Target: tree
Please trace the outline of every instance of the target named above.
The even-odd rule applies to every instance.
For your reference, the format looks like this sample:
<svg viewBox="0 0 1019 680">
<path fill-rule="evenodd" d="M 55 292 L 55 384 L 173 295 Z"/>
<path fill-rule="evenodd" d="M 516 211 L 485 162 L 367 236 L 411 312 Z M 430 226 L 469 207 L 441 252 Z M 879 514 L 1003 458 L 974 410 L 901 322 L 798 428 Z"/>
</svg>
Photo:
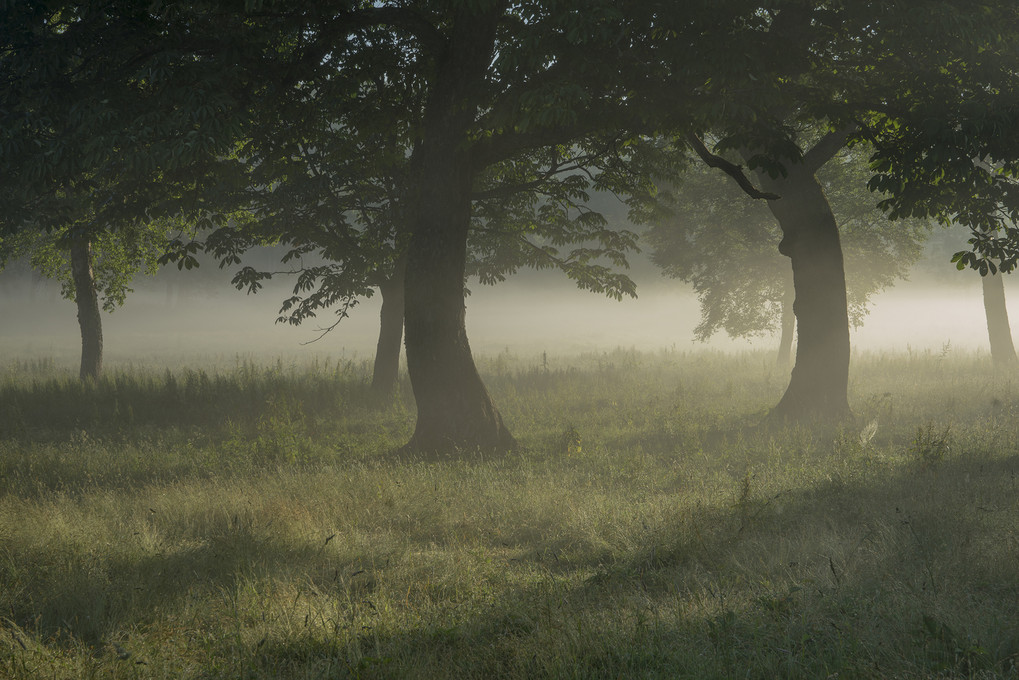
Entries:
<svg viewBox="0 0 1019 680">
<path fill-rule="evenodd" d="M 244 250 L 268 243 L 286 245 L 280 269 L 271 271 L 243 265 L 233 280 L 237 287 L 256 293 L 267 279 L 282 275 L 296 277 L 292 296 L 284 301 L 277 321 L 299 325 L 332 307 L 338 319 L 320 330 L 323 335 L 337 326 L 359 299 L 380 292 L 383 300 L 372 390 L 374 403 L 386 403 L 395 389 L 403 322 L 404 273 L 409 235 L 408 179 L 417 141 L 378 124 L 394 107 L 388 93 L 414 90 L 394 77 L 369 76 L 336 67 L 303 75 L 300 88 L 263 110 L 251 136 L 239 152 L 253 167 L 247 204 L 255 219 L 218 228 L 202 241 L 177 241 L 163 260 L 182 262 L 199 247 L 213 254 L 224 265 L 240 265 Z M 521 267 L 558 268 L 584 288 L 618 297 L 634 294 L 634 283 L 598 260 L 625 267 L 624 252 L 635 247 L 635 234 L 610 228 L 601 214 L 586 207 L 591 187 L 604 191 L 627 191 L 634 178 L 623 165 L 607 166 L 614 149 L 610 146 L 591 152 L 576 148 L 537 149 L 506 162 L 497 163 L 480 172 L 471 193 L 472 214 L 468 244 L 468 271 L 487 285 L 501 280 Z M 395 37 L 384 33 L 370 41 L 382 54 L 367 61 L 376 66 L 388 55 L 407 53 L 407 46 L 393 50 Z M 413 69 L 402 61 L 387 67 L 404 80 Z M 367 91 L 377 95 L 378 101 L 363 96 Z"/>
<path fill-rule="evenodd" d="M 998 273 L 1013 271 L 1019 258 L 1019 184 L 1019 92 L 1016 79 L 1019 56 L 1016 39 L 1019 34 L 1019 8 L 1013 3 L 984 2 L 961 11 L 948 4 L 918 18 L 925 24 L 934 23 L 952 34 L 953 59 L 947 60 L 945 44 L 922 44 L 915 52 L 912 73 L 908 73 L 899 96 L 893 97 L 869 120 L 868 131 L 875 144 L 873 188 L 891 194 L 880 204 L 894 218 L 918 217 L 937 220 L 946 226 L 960 225 L 970 230 L 969 249 L 956 252 L 952 259 L 960 270 L 970 267 L 980 272 L 992 359 L 999 366 L 1016 362 L 1004 299 L 1003 279 Z"/>
<path fill-rule="evenodd" d="M 1013 343 L 1007 310 L 1005 303 L 1004 277 L 1001 273 L 989 274 L 982 277 L 982 291 L 989 338 L 991 357 L 994 364 L 1001 367 L 1014 365 L 1017 360 L 1015 348 Z"/>
<path fill-rule="evenodd" d="M 553 147 L 537 150 L 526 156 L 492 166 L 479 181 L 479 188 L 473 193 L 473 210 L 469 242 L 468 274 L 476 276 L 482 284 L 491 285 L 502 281 L 522 268 L 560 270 L 580 288 L 617 299 L 637 296 L 633 280 L 619 270 L 627 267 L 626 253 L 636 249 L 636 234 L 620 226 L 620 220 L 611 223 L 602 204 L 607 200 L 617 202 L 641 191 L 650 179 L 634 171 L 622 156 L 616 140 L 609 140 L 607 146 L 591 149 Z"/>
<path fill-rule="evenodd" d="M 634 233 L 610 227 L 602 214 L 586 206 L 592 183 L 605 187 L 607 183 L 589 181 L 586 175 L 575 174 L 581 167 L 591 172 L 595 160 L 579 155 L 561 156 L 557 150 L 556 157 L 545 162 L 520 160 L 493 169 L 472 194 L 472 217 L 468 240 L 467 276 L 475 276 L 484 285 L 494 285 L 523 268 L 558 269 L 575 281 L 578 287 L 618 298 L 635 295 L 635 286 L 629 278 L 612 267 L 626 267 L 625 252 L 636 248 Z M 382 297 L 379 337 L 371 385 L 372 401 L 380 406 L 389 403 L 396 389 L 403 326 L 405 255 L 409 227 L 391 216 L 401 214 L 399 192 L 391 191 L 371 206 L 361 204 L 346 213 L 353 216 L 354 232 L 360 237 L 373 234 L 368 243 L 358 246 L 371 252 L 364 261 L 379 261 L 367 275 L 349 266 L 354 240 L 348 241 L 341 256 L 329 248 L 335 229 L 324 232 L 306 232 L 300 236 L 305 248 L 315 247 L 316 264 L 291 268 L 285 273 L 299 276 L 293 296 L 286 300 L 278 320 L 298 325 L 332 305 L 337 306 L 338 321 L 324 329 L 324 333 L 334 329 L 360 297 L 372 294 L 361 282 L 374 286 Z M 247 268 L 236 277 L 236 284 L 252 289 L 251 283 L 276 274 Z M 295 246 L 293 221 L 288 219 L 288 227 L 277 239 Z M 323 292 L 343 290 L 345 297 Z M 320 198 L 317 206 L 327 205 L 327 198 Z M 390 234 L 384 241 L 377 238 L 380 233 Z M 385 230 L 377 225 L 386 220 Z"/>
<path fill-rule="evenodd" d="M 689 167 L 661 199 L 668 202 L 665 214 L 657 214 L 645 236 L 654 248 L 652 259 L 667 275 L 692 283 L 700 298 L 702 317 L 694 335 L 702 342 L 721 329 L 732 337 L 750 337 L 781 330 L 778 362 L 784 365 L 791 357 L 794 288 L 788 264 L 775 250 L 783 234 L 763 203 L 747 199 L 743 191 L 713 171 L 691 161 Z M 854 327 L 863 324 L 869 297 L 904 277 L 908 266 L 918 258 L 929 226 L 916 219 L 893 224 L 875 206 L 877 199 L 865 188 L 870 176 L 864 145 L 843 150 L 819 171 L 818 178 L 838 223 L 846 262 L 849 321 Z"/>
<path fill-rule="evenodd" d="M 649 57 L 650 34 L 659 30 L 642 17 L 645 36 L 629 29 L 617 3 L 479 3 L 374 3 L 336 9 L 329 6 L 274 8 L 259 19 L 290 33 L 300 49 L 279 56 L 301 66 L 295 82 L 309 98 L 318 90 L 308 83 L 315 78 L 365 68 L 364 88 L 353 101 L 374 110 L 384 96 L 372 83 L 403 83 L 409 72 L 414 78 L 410 87 L 396 89 L 408 93 L 410 105 L 397 107 L 383 118 L 385 128 L 410 135 L 409 158 L 395 159 L 407 168 L 403 214 L 409 215 L 409 239 L 406 252 L 405 317 L 408 367 L 418 407 L 418 420 L 410 448 L 429 451 L 457 448 L 508 449 L 515 445 L 474 366 L 464 324 L 464 287 L 473 195 L 486 170 L 548 148 L 613 149 L 605 141 L 626 138 L 619 132 L 646 125 L 637 112 L 645 103 L 645 93 L 663 91 L 655 84 L 645 81 L 650 67 L 661 71 L 661 62 Z M 378 46 L 395 42 L 412 67 L 395 72 L 369 58 Z M 707 16 L 704 31 L 691 28 L 697 40 L 682 44 L 709 57 L 714 45 Z M 330 130 L 342 144 L 362 138 L 366 118 L 351 125 Z M 372 177 L 388 177 L 387 161 L 372 155 Z M 607 74 L 619 71 L 637 74 L 631 83 Z M 671 107 L 669 115 L 678 119 L 684 108 Z M 255 184 L 275 192 L 275 181 Z"/>
<path fill-rule="evenodd" d="M 874 144 L 872 189 L 888 193 L 880 205 L 893 218 L 914 217 L 937 220 L 944 225 L 958 224 L 970 230 L 969 249 L 955 253 L 952 259 L 960 270 L 970 267 L 985 275 L 1014 270 L 1019 259 L 1019 184 L 1019 93 L 1016 77 L 1019 51 L 1015 37 L 1019 32 L 1019 7 L 1015 3 L 987 1 L 960 6 L 946 1 L 917 16 L 917 26 L 898 28 L 904 34 L 914 31 L 928 33 L 933 25 L 951 40 L 918 43 L 909 61 L 912 68 L 904 71 L 902 87 L 866 118 L 866 137 Z"/>
<path fill-rule="evenodd" d="M 210 30 L 228 28 L 214 12 L 205 17 L 173 7 L 98 0 L 91 2 L 20 2 L 0 4 L 0 145 L 0 232 L 6 252 L 32 252 L 42 269 L 62 279 L 78 305 L 83 343 L 82 376 L 97 377 L 101 369 L 102 336 L 97 290 L 103 291 L 107 308 L 122 301 L 131 274 L 149 262 L 165 231 L 157 225 L 166 219 L 191 219 L 199 226 L 211 224 L 220 208 L 212 205 L 230 196 L 244 170 L 231 153 L 244 123 L 247 76 L 229 48 L 228 37 L 215 46 L 196 34 L 231 36 L 231 31 Z"/>
<path fill-rule="evenodd" d="M 27 259 L 32 267 L 47 277 L 60 282 L 62 296 L 75 302 L 82 341 L 80 376 L 82 380 L 99 378 L 102 372 L 103 356 L 103 339 L 100 307 L 109 313 L 124 304 L 132 278 L 140 271 L 150 274 L 155 272 L 157 261 L 167 244 L 172 227 L 165 224 L 155 224 L 128 230 L 90 230 L 87 224 L 77 224 L 49 232 L 24 229 L 0 240 L 0 271 L 10 260 Z"/>
<path fill-rule="evenodd" d="M 989 77 L 1000 78 L 1015 64 L 1000 57 L 1019 23 L 1013 3 L 983 2 L 975 14 L 973 3 L 946 1 L 930 4 L 921 14 L 909 3 L 856 3 L 849 7 L 789 0 L 760 12 L 746 26 L 749 45 L 785 44 L 784 59 L 776 60 L 747 49 L 744 75 L 723 71 L 711 85 L 716 91 L 733 93 L 734 101 L 707 127 L 720 139 L 713 154 L 695 135 L 683 138 L 709 164 L 726 170 L 753 198 L 764 199 L 784 230 L 779 250 L 792 259 L 799 344 L 789 387 L 772 414 L 782 419 L 848 416 L 849 335 L 843 262 L 837 226 L 814 174 L 844 145 L 866 140 L 874 144 L 877 174 L 868 186 L 893 195 L 879 204 L 886 208 L 911 200 L 908 180 L 925 172 L 924 182 L 939 175 L 956 176 L 957 170 L 943 167 L 953 156 L 929 145 L 922 152 L 901 141 L 926 136 L 925 128 L 951 129 L 971 90 Z M 937 85 L 940 109 L 926 119 L 911 102 L 928 99 L 928 92 L 916 97 L 928 74 Z M 802 122 L 824 125 L 830 132 L 807 149 L 796 136 Z M 739 154 L 753 173 L 753 179 L 717 154 L 729 151 Z M 1003 114 L 1009 98 L 997 96 L 1003 90 L 988 88 L 983 97 Z M 925 217 L 930 213 L 891 210 L 890 215 Z M 990 130 L 985 124 L 983 143 L 968 139 L 970 150 L 985 142 Z M 922 173 L 913 172 L 906 158 L 918 163 Z M 928 59 L 918 65 L 913 58 L 920 53 Z"/>
<path fill-rule="evenodd" d="M 989 273 L 981 278 L 981 292 L 992 363 L 999 366 L 1007 366 L 1016 360 L 1005 299 L 1004 284 L 1007 277 L 999 272 L 993 275 Z M 958 251 L 970 232 L 965 226 L 952 224 L 942 231 L 932 234 L 926 245 L 923 261 L 912 271 L 912 277 L 927 285 L 945 285 L 950 282 L 946 277 L 946 265 Z M 973 271 L 963 266 L 962 271 Z"/>
<path fill-rule="evenodd" d="M 649 104 L 650 92 L 661 92 L 661 82 L 650 88 L 646 79 L 662 65 L 647 52 L 660 28 L 644 21 L 649 17 L 622 13 L 619 3 L 514 3 L 457 4 L 447 16 L 439 35 L 429 31 L 425 53 L 432 75 L 420 123 L 420 144 L 415 147 L 413 207 L 414 222 L 408 252 L 405 320 L 408 367 L 418 406 L 418 419 L 410 447 L 423 450 L 463 447 L 503 450 L 515 445 L 475 369 L 465 331 L 463 295 L 473 186 L 481 170 L 539 149 L 561 146 L 586 148 L 639 131 L 644 122 L 635 112 Z M 683 46 L 703 59 L 714 57 L 711 24 L 702 27 L 686 16 Z M 670 83 L 684 93 L 693 89 L 681 79 L 688 73 L 678 69 L 670 74 Z M 677 121 L 686 111 L 676 106 L 669 112 Z"/>
<path fill-rule="evenodd" d="M 220 207 L 208 166 L 236 157 L 234 144 L 247 131 L 249 114 L 315 94 L 326 73 L 352 74 L 349 104 L 383 112 L 382 102 L 395 102 L 375 123 L 358 117 L 355 127 L 331 130 L 339 144 L 365 139 L 366 129 L 389 129 L 411 141 L 409 159 L 370 153 L 371 176 L 387 177 L 387 162 L 408 168 L 403 203 L 410 227 L 406 253 L 405 313 L 408 368 L 420 411 L 410 447 L 426 451 L 459 448 L 507 449 L 514 443 L 474 367 L 465 327 L 463 295 L 474 190 L 488 169 L 550 148 L 593 150 L 618 146 L 631 163 L 630 141 L 665 132 L 686 140 L 690 132 L 721 131 L 722 148 L 747 151 L 749 168 L 765 172 L 764 183 L 788 174 L 784 189 L 811 197 L 816 152 L 805 152 L 790 139 L 789 119 L 827 122 L 836 136 L 872 137 L 898 178 L 908 153 L 889 141 L 896 131 L 923 127 L 923 119 L 885 105 L 911 99 L 901 82 L 912 54 L 933 50 L 930 69 L 951 74 L 943 87 L 956 98 L 972 82 L 955 76 L 977 74 L 1008 40 L 992 33 L 1016 8 L 1002 0 L 981 3 L 979 46 L 953 44 L 970 2 L 942 0 L 936 6 L 957 12 L 943 27 L 944 13 L 930 12 L 920 18 L 924 30 L 914 36 L 913 3 L 862 2 L 852 6 L 785 0 L 766 7 L 744 0 L 685 3 L 500 1 L 261 3 L 142 7 L 119 0 L 67 4 L 85 17 L 46 35 L 54 53 L 75 57 L 58 65 L 31 64 L 28 70 L 44 87 L 24 83 L 18 65 L 2 71 L 23 91 L 52 94 L 70 81 L 99 114 L 85 117 L 102 135 L 70 123 L 56 140 L 71 140 L 70 155 L 49 139 L 38 115 L 46 101 L 25 105 L 13 96 L 15 114 L 5 118 L 3 170 L 21 152 L 28 154 L 50 193 L 54 186 L 77 197 L 91 195 L 71 183 L 94 174 L 100 187 L 117 186 L 133 208 L 185 203 L 192 207 Z M 785 218 L 810 229 L 791 228 L 786 244 L 806 277 L 833 278 L 833 286 L 797 286 L 801 355 L 824 368 L 805 338 L 837 348 L 839 368 L 827 370 L 837 393 L 849 345 L 833 338 L 841 333 L 835 277 L 842 264 L 831 212 L 821 208 Z M 800 250 L 820 228 L 832 266 L 820 267 Z M 22 211 L 36 196 L 30 182 L 17 182 L 15 208 Z M 35 54 L 31 24 L 18 15 L 29 49 L 18 44 L 13 55 Z M 256 185 L 271 193 L 287 179 L 274 173 Z M 828 393 L 815 402 L 837 412 L 844 399 Z M 73 123 L 79 109 L 65 106 L 56 110 L 60 121 Z M 392 100 L 378 84 L 404 83 Z M 373 57 L 393 49 L 400 67 Z M 68 52 L 64 34 L 87 38 Z M 188 185 L 186 191 L 166 191 L 175 181 Z"/>
<path fill-rule="evenodd" d="M 0 4 L 0 146 L 0 233 L 5 257 L 26 253 L 45 274 L 62 280 L 65 295 L 76 300 L 82 337 L 81 378 L 98 378 L 102 364 L 102 333 L 99 294 L 107 311 L 123 302 L 130 279 L 139 269 L 152 268 L 154 255 L 164 246 L 170 221 L 207 228 L 232 214 L 245 172 L 233 152 L 248 114 L 248 99 L 257 90 L 230 40 L 239 26 L 213 7 L 146 6 L 117 0 L 95 0 L 88 2 L 21 2 Z"/>
<path fill-rule="evenodd" d="M 789 386 L 778 405 L 772 411 L 772 416 L 782 419 L 842 418 L 850 413 L 848 402 L 848 375 L 850 352 L 848 308 L 843 254 L 835 217 L 816 175 L 845 142 L 846 134 L 830 132 L 808 149 L 793 148 L 800 161 L 788 163 L 775 175 L 759 171 L 755 174 L 763 190 L 762 195 L 783 232 L 778 251 L 791 259 L 795 294 L 794 309 L 797 319 L 797 351 Z M 694 140 L 694 147 L 708 164 L 718 164 L 723 161 Z M 742 154 L 748 162 L 761 155 L 744 147 Z"/>
<path fill-rule="evenodd" d="M 98 225 L 133 225 L 137 219 L 190 210 L 198 213 L 211 197 L 226 189 L 242 167 L 231 153 L 244 121 L 250 77 L 236 57 L 226 36 L 216 45 L 204 43 L 205 37 L 231 28 L 214 12 L 198 38 L 201 16 L 173 7 L 142 6 L 124 1 L 4 3 L 0 11 L 5 30 L 0 41 L 0 154 L 0 202 L 6 232 L 27 226 L 41 230 L 62 228 L 83 215 Z"/>
</svg>

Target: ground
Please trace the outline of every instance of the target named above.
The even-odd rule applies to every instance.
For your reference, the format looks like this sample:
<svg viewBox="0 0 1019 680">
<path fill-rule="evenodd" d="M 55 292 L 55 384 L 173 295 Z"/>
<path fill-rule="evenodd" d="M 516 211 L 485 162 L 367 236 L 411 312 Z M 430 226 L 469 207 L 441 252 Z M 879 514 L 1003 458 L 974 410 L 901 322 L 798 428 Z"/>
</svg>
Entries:
<svg viewBox="0 0 1019 680">
<path fill-rule="evenodd" d="M 761 424 L 788 380 L 769 355 L 615 351 L 574 356 L 518 357 L 504 353 L 480 359 L 481 371 L 522 450 L 502 457 L 453 452 L 424 459 L 393 454 L 413 430 L 413 405 L 406 399 L 384 413 L 367 409 L 365 363 L 335 360 L 296 365 L 250 358 L 166 370 L 137 365 L 88 388 L 46 359 L 7 363 L 0 378 L 0 678 L 711 677 L 1019 677 L 1019 388 L 1014 374 L 995 374 L 986 357 L 962 353 L 855 356 L 850 399 L 856 420 L 832 427 L 781 429 Z"/>
</svg>

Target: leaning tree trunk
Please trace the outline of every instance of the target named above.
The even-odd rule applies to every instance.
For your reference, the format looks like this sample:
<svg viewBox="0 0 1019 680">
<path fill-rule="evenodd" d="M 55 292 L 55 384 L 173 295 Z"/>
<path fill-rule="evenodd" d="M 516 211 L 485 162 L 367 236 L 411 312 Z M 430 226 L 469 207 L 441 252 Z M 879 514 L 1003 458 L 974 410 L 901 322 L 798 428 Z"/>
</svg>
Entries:
<svg viewBox="0 0 1019 680">
<path fill-rule="evenodd" d="M 1017 359 L 1010 328 L 1004 293 L 1003 277 L 999 274 L 989 274 L 982 277 L 983 299 L 986 317 L 992 361 L 996 366 L 1003 366 L 1015 364 Z"/>
<path fill-rule="evenodd" d="M 784 284 L 784 288 L 782 300 L 781 333 L 777 360 L 777 364 L 781 367 L 788 367 L 791 362 L 795 325 L 794 303 L 795 297 L 795 291 L 791 273 Z"/>
<path fill-rule="evenodd" d="M 379 286 L 382 302 L 380 317 L 380 328 L 370 393 L 372 403 L 379 407 L 390 404 L 395 396 L 399 373 L 399 362 L 402 345 L 404 316 L 404 282 L 405 276 L 404 265 L 401 260 L 390 278 L 380 282 Z"/>
<path fill-rule="evenodd" d="M 407 449 L 427 452 L 461 450 L 510 450 L 516 445 L 478 374 L 470 349 L 465 328 L 465 282 L 467 239 L 470 218 L 473 171 L 469 132 L 477 110 L 470 103 L 475 90 L 484 86 L 483 76 L 492 55 L 498 10 L 489 10 L 485 16 L 470 15 L 466 9 L 454 22 L 448 41 L 436 61 L 433 88 L 426 106 L 420 143 L 415 152 L 415 207 L 412 235 L 407 255 L 405 313 L 407 366 L 418 410 L 415 430 Z"/>
<path fill-rule="evenodd" d="M 82 342 L 80 369 L 81 380 L 98 379 L 102 370 L 102 359 L 103 345 L 101 317 L 95 280 L 93 273 L 90 241 L 86 236 L 78 235 L 71 238 L 70 251 L 71 273 L 75 289 L 75 299 Z"/>
<path fill-rule="evenodd" d="M 760 179 L 767 190 L 782 197 L 777 200 L 769 200 L 769 207 L 779 223 L 783 234 L 778 250 L 791 259 L 795 297 L 794 308 L 797 336 L 796 358 L 788 388 L 771 415 L 780 419 L 803 420 L 839 418 L 850 414 L 847 395 L 850 354 L 850 342 L 844 265 L 837 224 L 826 197 L 811 168 L 800 163 L 789 165 L 787 176 L 773 179 L 762 173 Z"/>
</svg>

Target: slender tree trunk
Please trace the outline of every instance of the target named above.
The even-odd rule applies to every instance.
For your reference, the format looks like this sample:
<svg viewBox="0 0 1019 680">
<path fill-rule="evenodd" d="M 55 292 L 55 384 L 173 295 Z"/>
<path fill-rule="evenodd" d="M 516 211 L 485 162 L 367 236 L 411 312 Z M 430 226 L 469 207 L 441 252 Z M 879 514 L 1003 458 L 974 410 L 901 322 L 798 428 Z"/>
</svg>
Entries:
<svg viewBox="0 0 1019 680">
<path fill-rule="evenodd" d="M 983 299 L 986 317 L 992 361 L 996 366 L 1003 366 L 1015 364 L 1017 359 L 1010 328 L 1004 293 L 1003 276 L 999 274 L 989 274 L 982 277 Z"/>
<path fill-rule="evenodd" d="M 464 285 L 466 266 L 466 248 L 474 171 L 468 133 L 477 111 L 472 104 L 474 89 L 484 87 L 484 72 L 491 59 L 499 6 L 478 17 L 466 9 L 453 22 L 446 47 L 436 60 L 433 87 L 425 111 L 421 139 L 415 153 L 416 186 L 412 236 L 407 255 L 405 311 L 407 366 L 418 410 L 415 430 L 407 449 L 429 452 L 449 450 L 508 450 L 516 446 L 476 369 L 466 334 Z"/>
<path fill-rule="evenodd" d="M 784 234 L 778 250 L 791 259 L 795 297 L 794 308 L 797 336 L 796 358 L 789 385 L 784 395 L 772 412 L 772 417 L 795 420 L 839 418 L 850 414 L 847 395 L 850 354 L 850 344 L 844 264 L 837 225 L 823 190 L 810 168 L 802 163 L 789 165 L 787 176 L 773 179 L 760 172 L 759 177 L 765 189 L 782 197 L 768 203 Z"/>
<path fill-rule="evenodd" d="M 781 367 L 788 367 L 791 363 L 795 324 L 794 304 L 795 292 L 791 272 L 785 284 L 782 301 L 781 333 L 777 360 L 777 364 Z"/>
<path fill-rule="evenodd" d="M 103 345 L 101 315 L 95 281 L 93 273 L 90 241 L 86 236 L 77 235 L 72 238 L 70 248 L 71 272 L 75 288 L 75 299 L 82 342 L 82 348 L 80 366 L 80 376 L 81 380 L 98 379 L 102 370 L 102 359 Z"/>
<path fill-rule="evenodd" d="M 374 364 L 371 388 L 371 401 L 377 406 L 385 406 L 392 402 L 396 392 L 399 374 L 399 363 L 402 345 L 404 317 L 404 292 L 405 266 L 402 260 L 397 266 L 392 277 L 379 283 L 382 300 L 379 336 Z"/>
</svg>

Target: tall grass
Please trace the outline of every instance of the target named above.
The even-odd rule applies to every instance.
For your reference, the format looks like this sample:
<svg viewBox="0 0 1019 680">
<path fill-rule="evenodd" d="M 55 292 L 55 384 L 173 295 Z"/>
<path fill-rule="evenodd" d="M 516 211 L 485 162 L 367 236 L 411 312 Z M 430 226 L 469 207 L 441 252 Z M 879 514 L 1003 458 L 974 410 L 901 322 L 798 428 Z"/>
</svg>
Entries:
<svg viewBox="0 0 1019 680">
<path fill-rule="evenodd" d="M 788 379 L 765 355 L 619 351 L 579 356 L 519 358 L 505 353 L 481 361 L 486 380 L 523 449 L 503 457 L 450 453 L 422 459 L 394 453 L 414 424 L 408 386 L 390 411 L 369 411 L 364 367 L 344 362 L 302 366 L 240 364 L 215 371 L 130 371 L 89 386 L 41 371 L 8 370 L 0 394 L 0 678 L 672 677 L 1019 677 L 1019 398 L 1014 375 L 996 373 L 978 356 L 863 355 L 854 359 L 854 422 L 835 428 L 766 428 L 758 425 Z"/>
</svg>

